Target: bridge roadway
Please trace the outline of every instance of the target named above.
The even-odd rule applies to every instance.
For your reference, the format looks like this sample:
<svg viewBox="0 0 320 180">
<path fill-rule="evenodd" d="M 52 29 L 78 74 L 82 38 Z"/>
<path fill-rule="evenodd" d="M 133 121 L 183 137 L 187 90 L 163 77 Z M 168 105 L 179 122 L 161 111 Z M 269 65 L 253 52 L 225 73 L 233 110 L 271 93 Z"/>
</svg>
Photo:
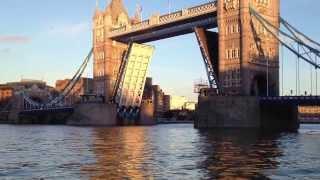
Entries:
<svg viewBox="0 0 320 180">
<path fill-rule="evenodd" d="M 194 32 L 195 27 L 209 28 L 213 28 L 217 27 L 217 5 L 216 1 L 174 12 L 169 14 L 161 15 L 155 15 L 148 19 L 136 24 L 113 29 L 107 36 L 111 39 L 121 42 L 127 43 L 129 42 L 144 43 L 148 42 L 190 33 Z"/>
<path fill-rule="evenodd" d="M 281 104 L 287 105 L 306 106 L 315 106 L 320 104 L 320 96 L 278 96 L 276 97 L 262 97 L 260 98 L 260 102 L 264 104 Z"/>
<path fill-rule="evenodd" d="M 268 97 L 260 97 L 260 102 L 264 104 L 275 104 L 296 105 L 296 106 L 300 105 L 306 106 L 319 105 L 320 103 L 320 96 L 272 96 Z M 21 115 L 25 115 L 42 114 L 53 113 L 68 112 L 72 113 L 75 109 L 72 107 L 58 107 L 56 108 L 48 108 L 38 109 L 24 110 L 20 112 Z"/>
</svg>

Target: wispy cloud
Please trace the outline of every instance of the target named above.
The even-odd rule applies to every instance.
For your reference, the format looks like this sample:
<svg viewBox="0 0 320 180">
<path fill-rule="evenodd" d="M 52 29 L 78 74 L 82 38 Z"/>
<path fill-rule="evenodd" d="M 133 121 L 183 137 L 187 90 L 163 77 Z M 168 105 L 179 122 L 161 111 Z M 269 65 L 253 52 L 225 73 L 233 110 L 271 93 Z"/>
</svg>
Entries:
<svg viewBox="0 0 320 180">
<path fill-rule="evenodd" d="M 6 44 L 10 43 L 15 44 L 23 44 L 28 43 L 32 40 L 30 38 L 26 36 L 14 35 L 0 35 L 0 43 Z"/>
<path fill-rule="evenodd" d="M 90 28 L 90 24 L 86 22 L 81 22 L 83 23 L 72 24 L 62 25 L 54 27 L 51 27 L 49 31 L 49 34 L 58 35 L 62 35 L 70 37 L 76 37 L 89 30 Z"/>
</svg>

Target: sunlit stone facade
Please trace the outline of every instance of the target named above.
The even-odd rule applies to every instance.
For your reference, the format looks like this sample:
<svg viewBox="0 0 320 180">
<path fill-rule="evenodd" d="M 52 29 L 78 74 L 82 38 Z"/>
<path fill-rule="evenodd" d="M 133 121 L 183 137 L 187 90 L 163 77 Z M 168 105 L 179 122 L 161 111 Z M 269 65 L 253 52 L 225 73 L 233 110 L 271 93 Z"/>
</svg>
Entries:
<svg viewBox="0 0 320 180">
<path fill-rule="evenodd" d="M 111 95 L 114 88 L 115 81 L 117 77 L 119 70 L 120 64 L 124 53 L 127 48 L 127 45 L 112 40 L 107 38 L 109 33 L 114 29 L 130 24 L 137 21 L 137 18 L 130 19 L 126 10 L 124 7 L 122 0 L 112 0 L 103 12 L 97 8 L 93 20 L 93 36 L 94 58 L 94 89 L 96 94 L 105 96 L 108 100 Z"/>
<path fill-rule="evenodd" d="M 271 95 L 279 95 L 279 48 L 278 41 L 250 15 L 249 7 L 251 6 L 261 14 L 276 27 L 279 27 L 279 0 L 218 0 L 218 15 L 219 37 L 219 66 L 220 70 L 219 75 L 221 83 L 225 93 L 231 95 L 267 95 L 267 91 Z"/>
<path fill-rule="evenodd" d="M 72 90 L 70 94 L 78 96 L 88 94 L 92 94 L 93 92 L 93 82 L 91 78 L 80 78 L 80 80 L 76 83 L 74 88 Z M 56 87 L 55 87 L 58 92 L 62 92 L 67 85 L 70 81 L 70 79 L 67 79 L 63 80 L 57 80 L 56 83 Z"/>
</svg>

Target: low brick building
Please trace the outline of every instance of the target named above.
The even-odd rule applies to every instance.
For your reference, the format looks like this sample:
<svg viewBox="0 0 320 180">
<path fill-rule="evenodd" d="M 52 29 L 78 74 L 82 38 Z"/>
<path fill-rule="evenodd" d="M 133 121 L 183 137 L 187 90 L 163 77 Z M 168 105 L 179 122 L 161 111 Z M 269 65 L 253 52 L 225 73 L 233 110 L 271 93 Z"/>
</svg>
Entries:
<svg viewBox="0 0 320 180">
<path fill-rule="evenodd" d="M 171 96 L 169 95 L 164 95 L 163 100 L 163 108 L 164 112 L 166 112 L 170 111 L 170 104 Z"/>
<path fill-rule="evenodd" d="M 153 106 L 153 114 L 155 118 L 155 119 L 160 118 L 162 118 L 166 112 L 170 110 L 170 98 L 171 96 L 165 94 L 159 85 L 153 85 L 152 80 L 152 78 L 148 77 L 147 77 L 142 101 L 145 102 L 152 102 Z"/>
<path fill-rule="evenodd" d="M 93 79 L 89 78 L 81 78 L 75 85 L 73 89 L 71 91 L 69 97 L 67 97 L 68 100 L 74 102 L 72 103 L 79 101 L 81 96 L 84 95 L 93 94 L 94 90 L 92 89 L 94 88 Z M 56 87 L 55 87 L 58 92 L 62 92 L 68 84 L 70 81 L 70 79 L 67 79 L 63 80 L 57 80 L 56 83 Z"/>
<path fill-rule="evenodd" d="M 89 78 L 81 78 L 72 90 L 71 93 L 73 95 L 79 96 L 81 95 L 88 94 L 92 94 L 93 92 L 93 79 Z M 70 81 L 70 79 L 67 79 L 63 80 L 57 80 L 56 83 L 56 89 L 58 92 L 62 92 Z"/>
<path fill-rule="evenodd" d="M 320 123 L 320 106 L 300 106 L 298 110 L 299 112 L 299 118 L 301 122 L 306 123 Z"/>
<path fill-rule="evenodd" d="M 0 103 L 8 101 L 13 95 L 13 88 L 9 87 L 10 86 L 0 85 Z"/>
</svg>

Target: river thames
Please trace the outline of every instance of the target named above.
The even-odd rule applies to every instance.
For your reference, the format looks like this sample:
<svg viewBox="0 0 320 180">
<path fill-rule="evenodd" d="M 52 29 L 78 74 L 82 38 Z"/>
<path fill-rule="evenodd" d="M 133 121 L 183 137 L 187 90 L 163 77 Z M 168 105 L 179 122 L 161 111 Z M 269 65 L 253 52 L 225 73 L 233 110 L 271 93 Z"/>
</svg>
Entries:
<svg viewBox="0 0 320 180">
<path fill-rule="evenodd" d="M 226 178 L 232 179 L 236 178 L 247 179 L 320 179 L 320 125 L 302 125 L 298 133 L 265 134 L 251 130 L 241 131 L 234 130 L 224 131 L 201 131 L 194 129 L 190 123 L 180 125 L 161 125 L 150 127 L 131 127 L 97 128 L 58 126 L 20 126 L 0 125 L 0 179 L 124 179 L 221 179 Z"/>
</svg>

